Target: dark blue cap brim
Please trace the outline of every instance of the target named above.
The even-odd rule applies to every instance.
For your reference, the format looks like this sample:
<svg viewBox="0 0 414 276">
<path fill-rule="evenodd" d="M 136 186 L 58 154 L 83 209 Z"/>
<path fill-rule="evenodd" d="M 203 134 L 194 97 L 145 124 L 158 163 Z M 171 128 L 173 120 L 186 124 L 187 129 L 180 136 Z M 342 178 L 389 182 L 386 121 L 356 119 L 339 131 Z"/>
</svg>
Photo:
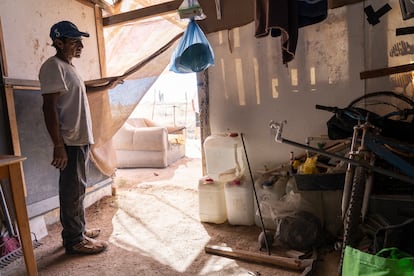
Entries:
<svg viewBox="0 0 414 276">
<path fill-rule="evenodd" d="M 90 36 L 89 33 L 83 32 L 68 32 L 70 33 L 63 34 L 62 37 L 73 38 L 88 37 Z"/>
</svg>

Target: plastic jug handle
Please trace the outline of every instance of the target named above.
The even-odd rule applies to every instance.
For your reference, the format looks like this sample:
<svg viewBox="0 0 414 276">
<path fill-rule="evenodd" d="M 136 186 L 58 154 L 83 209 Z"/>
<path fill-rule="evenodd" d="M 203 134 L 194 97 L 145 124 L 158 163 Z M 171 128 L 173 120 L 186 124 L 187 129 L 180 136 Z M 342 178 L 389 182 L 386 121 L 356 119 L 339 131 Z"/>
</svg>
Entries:
<svg viewBox="0 0 414 276">
<path fill-rule="evenodd" d="M 235 156 L 236 168 L 237 173 L 235 174 L 240 175 L 241 173 L 241 167 L 239 163 L 238 159 L 237 144 L 234 144 L 234 152 Z"/>
</svg>

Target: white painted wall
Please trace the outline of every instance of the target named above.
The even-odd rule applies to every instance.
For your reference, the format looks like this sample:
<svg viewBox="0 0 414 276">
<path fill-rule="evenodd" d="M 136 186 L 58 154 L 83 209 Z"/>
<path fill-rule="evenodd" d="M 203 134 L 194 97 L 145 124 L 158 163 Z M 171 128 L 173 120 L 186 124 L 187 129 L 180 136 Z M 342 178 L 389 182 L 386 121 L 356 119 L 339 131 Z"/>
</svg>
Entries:
<svg viewBox="0 0 414 276">
<path fill-rule="evenodd" d="M 230 130 L 244 133 L 250 162 L 253 169 L 263 169 L 265 165 L 271 166 L 289 161 L 289 153 L 292 149 L 297 153 L 304 151 L 275 142 L 268 127 L 269 120 L 288 120 L 283 137 L 303 143 L 307 137 L 327 133 L 325 123 L 332 114 L 314 109 L 315 104 L 344 106 L 365 92 L 372 92 L 380 90 L 401 90 L 390 83 L 389 76 L 361 81 L 359 73 L 363 71 L 404 64 L 408 63 L 413 58 L 412 54 L 401 57 L 390 57 L 389 51 L 396 42 L 403 40 L 413 45 L 413 36 L 395 37 L 395 28 L 414 25 L 413 18 L 403 22 L 398 0 L 389 1 L 367 1 L 365 5 L 372 5 L 375 11 L 388 2 L 393 9 L 380 19 L 380 23 L 374 26 L 369 25 L 365 18 L 363 2 L 328 11 L 329 17 L 323 22 L 300 29 L 295 59 L 286 66 L 282 64 L 281 57 L 280 38 L 269 37 L 258 39 L 254 38 L 254 23 L 228 32 L 223 31 L 207 36 L 215 52 L 215 66 L 209 69 L 210 120 L 212 133 L 221 133 Z M 412 91 L 409 87 L 405 92 L 412 95 Z M 314 71 L 315 81 L 311 77 Z"/>
<path fill-rule="evenodd" d="M 42 63 L 49 57 L 55 54 L 55 50 L 51 45 L 51 40 L 49 37 L 50 27 L 55 23 L 62 20 L 68 20 L 74 22 L 81 31 L 85 31 L 90 33 L 90 38 L 84 38 L 84 48 L 81 59 L 73 60 L 85 80 L 100 78 L 100 73 L 95 24 L 94 9 L 79 2 L 74 0 L 0 0 L 0 17 L 2 26 L 6 57 L 8 76 L 6 77 L 28 80 L 38 80 L 38 72 Z"/>
</svg>

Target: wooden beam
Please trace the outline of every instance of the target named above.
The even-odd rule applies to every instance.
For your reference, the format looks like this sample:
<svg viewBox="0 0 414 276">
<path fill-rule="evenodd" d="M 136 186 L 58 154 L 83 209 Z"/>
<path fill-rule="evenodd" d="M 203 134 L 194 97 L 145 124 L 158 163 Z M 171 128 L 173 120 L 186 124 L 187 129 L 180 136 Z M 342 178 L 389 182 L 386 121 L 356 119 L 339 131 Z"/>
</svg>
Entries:
<svg viewBox="0 0 414 276">
<path fill-rule="evenodd" d="M 6 58 L 5 48 L 3 34 L 2 30 L 1 17 L 0 19 L 0 57 L 2 60 L 1 59 L 2 70 L 0 70 L 1 71 L 2 71 L 4 76 L 8 76 L 8 72 Z"/>
<path fill-rule="evenodd" d="M 5 85 L 7 86 L 11 86 L 14 88 L 17 86 L 23 87 L 27 87 L 40 88 L 40 82 L 37 80 L 27 80 L 11 78 L 5 77 L 4 80 Z"/>
<path fill-rule="evenodd" d="M 208 245 L 204 248 L 206 253 L 213 254 L 225 257 L 233 258 L 259 263 L 274 265 L 286 268 L 293 270 L 303 270 L 313 264 L 314 259 L 301 259 L 271 255 L 266 255 L 258 253 L 251 252 L 243 250 L 231 249 L 233 248 L 222 246 Z"/>
<path fill-rule="evenodd" d="M 110 26 L 135 21 L 148 17 L 162 15 L 162 14 L 174 11 L 178 9 L 182 2 L 182 0 L 176 0 L 167 2 L 139 9 L 103 18 L 103 27 Z"/>
<path fill-rule="evenodd" d="M 211 131 L 209 115 L 209 94 L 208 69 L 196 74 L 197 82 L 197 88 L 199 108 L 200 131 L 201 141 L 202 169 L 203 175 L 207 174 L 205 154 L 204 146 L 204 142 L 207 137 L 211 135 Z"/>
<path fill-rule="evenodd" d="M 76 0 L 76 1 L 89 7 L 93 8 L 95 4 L 88 0 Z"/>
<path fill-rule="evenodd" d="M 6 102 L 8 113 L 10 129 L 12 142 L 13 150 L 13 154 L 19 156 L 21 155 L 21 151 L 19 139 L 19 135 L 18 131 L 16 115 L 15 106 L 14 100 L 13 89 L 12 87 L 6 86 L 5 89 L 6 98 Z"/>
<path fill-rule="evenodd" d="M 102 0 L 89 0 L 93 3 L 98 6 L 102 9 L 109 13 L 109 14 L 113 14 L 114 12 L 114 6 L 109 4 L 106 2 Z"/>
<path fill-rule="evenodd" d="M 412 71 L 414 71 L 414 63 L 409 63 L 411 64 L 407 64 L 398 66 L 382 68 L 368 71 L 364 71 L 360 73 L 360 79 L 366 79 L 373 78 L 390 75 L 394 74 L 407 72 Z"/>
<path fill-rule="evenodd" d="M 106 77 L 107 72 L 106 63 L 106 56 L 105 43 L 103 30 L 102 17 L 102 10 L 97 6 L 95 6 L 95 20 L 97 39 L 98 53 L 99 57 L 99 61 L 101 77 Z"/>
</svg>

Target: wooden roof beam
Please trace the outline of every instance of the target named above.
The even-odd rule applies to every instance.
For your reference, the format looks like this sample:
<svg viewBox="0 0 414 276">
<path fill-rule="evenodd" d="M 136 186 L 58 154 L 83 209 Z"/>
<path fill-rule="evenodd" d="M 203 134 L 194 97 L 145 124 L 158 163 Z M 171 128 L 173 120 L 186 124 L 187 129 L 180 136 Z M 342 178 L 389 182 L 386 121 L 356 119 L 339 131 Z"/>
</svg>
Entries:
<svg viewBox="0 0 414 276">
<path fill-rule="evenodd" d="M 156 16 L 160 15 L 177 10 L 181 4 L 183 0 L 176 0 L 167 2 L 147 7 L 115 15 L 109 16 L 103 18 L 103 27 L 110 26 L 135 21 L 148 17 Z M 95 0 L 93 1 L 99 1 Z"/>
<path fill-rule="evenodd" d="M 107 13 L 112 14 L 114 14 L 114 6 L 110 4 L 107 3 L 109 2 L 102 0 L 88 0 L 91 2 L 107 12 Z"/>
</svg>

